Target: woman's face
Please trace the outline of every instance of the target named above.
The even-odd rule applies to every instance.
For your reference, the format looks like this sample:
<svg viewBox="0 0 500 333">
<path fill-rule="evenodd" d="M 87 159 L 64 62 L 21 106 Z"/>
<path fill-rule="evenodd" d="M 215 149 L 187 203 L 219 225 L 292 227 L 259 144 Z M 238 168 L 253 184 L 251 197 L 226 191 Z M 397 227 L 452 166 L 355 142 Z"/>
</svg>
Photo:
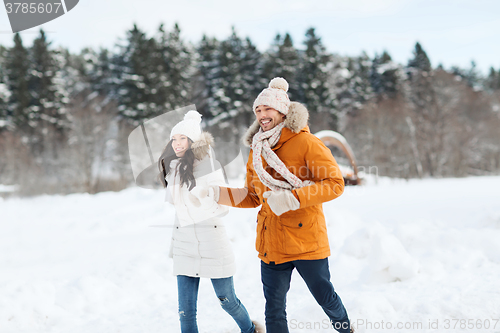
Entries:
<svg viewBox="0 0 500 333">
<path fill-rule="evenodd" d="M 187 136 L 181 134 L 177 134 L 172 137 L 172 147 L 177 157 L 183 157 L 185 153 L 189 147 L 189 140 Z"/>
</svg>

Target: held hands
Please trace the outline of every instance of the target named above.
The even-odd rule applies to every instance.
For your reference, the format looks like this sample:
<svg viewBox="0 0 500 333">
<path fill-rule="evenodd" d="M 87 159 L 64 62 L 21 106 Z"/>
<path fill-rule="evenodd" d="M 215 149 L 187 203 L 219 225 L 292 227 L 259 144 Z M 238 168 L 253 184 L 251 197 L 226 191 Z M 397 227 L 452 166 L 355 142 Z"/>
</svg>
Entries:
<svg viewBox="0 0 500 333">
<path fill-rule="evenodd" d="M 288 211 L 292 210 L 296 210 L 300 208 L 300 202 L 296 198 L 292 192 L 288 190 L 284 190 L 282 191 L 270 191 L 264 192 L 263 197 L 267 199 L 267 202 L 271 209 L 275 214 L 279 216 Z"/>
<path fill-rule="evenodd" d="M 220 187 L 216 185 L 212 185 L 208 187 L 209 196 L 211 196 L 216 203 L 218 203 L 220 195 Z"/>
<path fill-rule="evenodd" d="M 192 189 L 190 192 L 190 200 L 196 207 L 200 207 L 207 209 L 217 204 L 219 198 L 220 188 L 214 185 L 207 187 L 200 187 L 198 186 Z M 195 204 L 197 199 L 198 205 Z M 195 199 L 191 199 L 192 195 Z"/>
</svg>

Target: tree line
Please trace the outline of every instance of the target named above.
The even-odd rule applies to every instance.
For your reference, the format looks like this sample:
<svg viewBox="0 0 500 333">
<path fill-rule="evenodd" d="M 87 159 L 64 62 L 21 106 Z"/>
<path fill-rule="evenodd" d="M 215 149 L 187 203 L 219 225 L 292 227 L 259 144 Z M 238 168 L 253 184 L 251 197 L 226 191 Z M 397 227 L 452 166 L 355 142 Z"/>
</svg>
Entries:
<svg viewBox="0 0 500 333">
<path fill-rule="evenodd" d="M 474 62 L 467 68 L 432 66 L 423 47 L 417 42 L 408 64 L 397 64 L 386 51 L 371 57 L 364 53 L 357 56 L 340 55 L 328 51 L 313 28 L 306 30 L 304 44 L 296 46 L 289 34 L 277 35 L 267 50 L 260 52 L 250 39 L 241 37 L 233 28 L 229 37 L 223 40 L 205 35 L 195 44 L 182 39 L 180 27 L 176 23 L 170 30 L 162 24 L 151 37 L 135 25 L 111 48 L 86 48 L 75 54 L 62 47 L 54 48 L 43 29 L 30 46 L 24 45 L 20 34 L 15 34 L 12 48 L 0 46 L 0 184 L 17 184 L 22 194 L 88 192 L 123 189 L 132 182 L 127 150 L 127 135 L 139 124 L 165 112 L 194 103 L 216 136 L 227 142 L 239 142 L 245 130 L 254 118 L 251 108 L 254 99 L 274 76 L 285 77 L 290 84 L 289 93 L 291 99 L 305 104 L 310 112 L 310 125 L 312 132 L 326 129 L 337 130 L 348 139 L 361 165 L 376 167 L 380 175 L 408 178 L 497 174 L 500 170 L 500 69 L 491 68 L 486 77 L 478 71 Z"/>
</svg>

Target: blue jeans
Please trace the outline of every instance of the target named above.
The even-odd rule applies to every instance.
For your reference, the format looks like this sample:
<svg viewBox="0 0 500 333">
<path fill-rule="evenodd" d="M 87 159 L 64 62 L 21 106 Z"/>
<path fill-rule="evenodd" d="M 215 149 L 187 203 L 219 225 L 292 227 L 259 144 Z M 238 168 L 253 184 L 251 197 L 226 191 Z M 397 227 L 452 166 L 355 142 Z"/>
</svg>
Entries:
<svg viewBox="0 0 500 333">
<path fill-rule="evenodd" d="M 348 333 L 350 328 L 350 324 L 347 313 L 340 298 L 335 291 L 330 279 L 330 272 L 327 258 L 318 260 L 297 260 L 276 265 L 272 261 L 269 265 L 261 261 L 261 276 L 266 304 L 265 308 L 266 326 L 267 333 L 289 333 L 286 316 L 286 295 L 289 289 L 292 272 L 295 267 L 308 287 L 311 293 L 327 315 L 334 328 L 341 333 Z"/>
<path fill-rule="evenodd" d="M 179 314 L 182 333 L 198 333 L 196 317 L 197 309 L 197 300 L 200 278 L 179 275 L 177 276 L 178 288 Z M 211 279 L 213 287 L 222 307 L 227 313 L 231 315 L 238 325 L 242 333 L 253 333 L 255 328 L 245 307 L 236 296 L 232 277 L 215 279 Z"/>
</svg>

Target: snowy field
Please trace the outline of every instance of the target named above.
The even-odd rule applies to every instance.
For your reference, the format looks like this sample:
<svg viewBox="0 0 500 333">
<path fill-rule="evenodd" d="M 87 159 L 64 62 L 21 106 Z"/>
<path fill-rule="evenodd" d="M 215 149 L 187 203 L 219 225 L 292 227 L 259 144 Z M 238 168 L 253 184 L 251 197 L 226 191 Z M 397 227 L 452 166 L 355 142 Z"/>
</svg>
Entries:
<svg viewBox="0 0 500 333">
<path fill-rule="evenodd" d="M 461 179 L 417 180 L 410 181 L 379 179 L 364 186 L 347 188 L 342 197 L 324 205 L 332 252 L 330 263 L 333 282 L 359 332 L 500 332 L 500 177 L 476 177 Z M 117 193 L 83 194 L 0 200 L 0 333 L 23 332 L 99 333 L 104 332 L 141 333 L 179 332 L 176 280 L 172 273 L 172 261 L 168 257 L 173 209 L 165 203 L 163 191 L 133 188 Z M 238 262 L 235 284 L 237 293 L 253 318 L 263 323 L 264 300 L 260 281 L 259 262 L 254 246 L 256 209 L 232 209 L 226 219 L 228 230 Z M 291 332 L 335 332 L 325 326 L 326 316 L 315 302 L 296 271 L 288 298 L 288 317 Z M 198 315 L 200 332 L 238 332 L 237 326 L 220 307 L 209 280 L 201 280 Z"/>
</svg>

